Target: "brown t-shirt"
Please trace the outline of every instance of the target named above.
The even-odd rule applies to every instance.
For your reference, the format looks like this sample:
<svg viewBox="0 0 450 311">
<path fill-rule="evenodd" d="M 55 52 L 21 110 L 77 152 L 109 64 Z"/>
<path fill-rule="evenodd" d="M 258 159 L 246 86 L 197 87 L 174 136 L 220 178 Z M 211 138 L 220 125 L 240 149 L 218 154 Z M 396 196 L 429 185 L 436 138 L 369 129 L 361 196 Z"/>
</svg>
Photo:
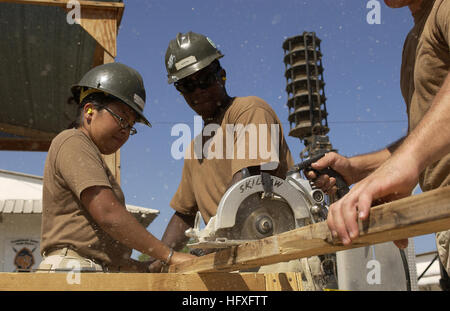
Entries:
<svg viewBox="0 0 450 311">
<path fill-rule="evenodd" d="M 403 51 L 401 74 L 401 90 L 406 103 L 409 122 L 409 133 L 417 126 L 426 113 L 448 74 L 450 66 L 450 0 L 424 0 L 421 9 L 414 16 L 415 25 L 406 38 Z M 440 187 L 450 185 L 450 153 L 440 160 L 427 167 L 420 177 L 421 190 L 426 191 Z"/>
<path fill-rule="evenodd" d="M 178 189 L 170 203 L 171 207 L 182 214 L 194 214 L 199 210 L 206 223 L 215 215 L 220 201 L 225 192 L 231 185 L 233 175 L 246 167 L 259 166 L 264 170 L 271 170 L 278 177 L 285 178 L 287 170 L 294 164 L 283 134 L 281 123 L 272 108 L 264 101 L 257 97 L 237 97 L 230 106 L 216 122 L 215 131 L 211 132 L 212 136 L 206 136 L 209 128 L 215 128 L 212 124 L 204 126 L 203 135 L 197 136 L 192 142 L 185 155 L 182 177 Z"/>
<path fill-rule="evenodd" d="M 43 212 L 41 234 L 41 253 L 55 248 L 70 247 L 83 256 L 97 261 L 100 263 L 119 266 L 121 260 L 129 258 L 132 250 L 112 238 L 97 225 L 80 201 L 80 196 L 83 190 L 93 186 L 105 186 L 111 188 L 121 203 L 125 204 L 123 192 L 105 163 L 97 146 L 80 130 L 72 129 L 63 131 L 53 139 L 47 157 L 44 170 L 43 195 Z"/>
</svg>

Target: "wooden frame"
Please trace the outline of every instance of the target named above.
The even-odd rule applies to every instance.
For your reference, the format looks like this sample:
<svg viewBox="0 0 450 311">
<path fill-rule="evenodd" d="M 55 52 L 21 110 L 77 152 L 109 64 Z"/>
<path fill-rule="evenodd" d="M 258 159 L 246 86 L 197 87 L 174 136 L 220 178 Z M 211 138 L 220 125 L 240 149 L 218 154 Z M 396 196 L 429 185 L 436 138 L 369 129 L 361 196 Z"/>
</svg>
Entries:
<svg viewBox="0 0 450 311">
<path fill-rule="evenodd" d="M 82 273 L 78 283 L 69 281 L 75 275 L 60 273 L 0 273 L 0 290 L 55 291 L 87 290 L 116 291 L 202 291 L 206 290 L 219 291 L 249 291 L 304 290 L 301 273 L 223 273 L 225 272 L 322 254 L 420 235 L 450 229 L 450 186 L 382 205 L 372 208 L 369 220 L 360 224 L 360 237 L 350 246 L 343 246 L 340 242 L 333 240 L 325 222 L 304 227 L 261 240 L 252 242 L 204 256 L 182 264 L 169 267 L 169 271 L 174 273 L 153 274 L 137 273 Z"/>
<path fill-rule="evenodd" d="M 32 129 L 15 126 L 8 124 L 0 123 L 0 130 L 6 133 L 12 132 L 19 136 L 27 137 L 31 136 L 34 138 L 26 138 L 4 137 L 0 137 L 0 150 L 12 150 L 35 151 L 47 150 L 50 146 L 51 140 L 55 134 Z"/>
<path fill-rule="evenodd" d="M 80 5 L 81 16 L 80 25 L 87 32 L 97 41 L 97 45 L 94 55 L 93 67 L 103 64 L 113 62 L 117 54 L 117 35 L 125 7 L 123 3 L 111 2 L 83 1 L 77 1 Z M 47 151 L 54 135 L 50 133 L 41 133 L 36 137 L 37 130 L 23 128 L 19 129 L 26 138 L 28 134 L 34 138 L 15 139 L 9 138 L 0 138 L 0 150 L 42 151 Z M 67 11 L 67 5 L 70 0 L 0 0 L 0 3 L 10 3 L 30 5 L 57 6 Z M 120 182 L 120 150 L 115 153 L 104 157 L 105 161 L 119 184 Z M 0 128 L 6 128 L 12 126 L 0 124 Z M 18 132 L 16 128 L 14 132 Z"/>
<path fill-rule="evenodd" d="M 76 1 L 80 4 L 81 14 L 81 19 L 80 24 L 103 48 L 113 59 L 117 56 L 116 39 L 118 31 L 122 18 L 125 7 L 123 3 L 113 2 L 81 1 Z M 10 3 L 34 5 L 53 6 L 57 6 L 62 8 L 67 11 L 67 5 L 70 0 L 0 0 L 0 3 Z"/>
</svg>

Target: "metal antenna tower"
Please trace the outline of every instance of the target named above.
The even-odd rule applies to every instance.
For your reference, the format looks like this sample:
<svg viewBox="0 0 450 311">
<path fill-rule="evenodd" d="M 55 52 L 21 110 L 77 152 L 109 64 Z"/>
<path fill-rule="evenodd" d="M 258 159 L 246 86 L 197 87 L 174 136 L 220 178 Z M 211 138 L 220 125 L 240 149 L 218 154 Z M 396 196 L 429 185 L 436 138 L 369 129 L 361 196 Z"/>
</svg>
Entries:
<svg viewBox="0 0 450 311">
<path fill-rule="evenodd" d="M 329 131 L 327 119 L 326 100 L 324 88 L 325 85 L 323 77 L 322 54 L 320 48 L 320 40 L 314 32 L 304 32 L 303 34 L 286 39 L 283 44 L 284 53 L 285 73 L 287 84 L 286 90 L 288 94 L 288 100 L 287 105 L 289 109 L 289 117 L 290 127 L 289 136 L 296 137 L 303 141 L 305 147 L 300 154 L 301 159 L 308 158 L 322 152 L 330 151 L 334 151 L 327 135 Z"/>
</svg>

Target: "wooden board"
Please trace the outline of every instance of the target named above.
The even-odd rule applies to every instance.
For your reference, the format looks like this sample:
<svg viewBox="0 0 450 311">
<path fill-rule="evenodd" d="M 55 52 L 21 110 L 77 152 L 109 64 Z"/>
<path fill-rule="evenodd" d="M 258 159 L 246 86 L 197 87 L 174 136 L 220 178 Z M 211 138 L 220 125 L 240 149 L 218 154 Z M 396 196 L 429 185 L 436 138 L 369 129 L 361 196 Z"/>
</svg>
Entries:
<svg viewBox="0 0 450 311">
<path fill-rule="evenodd" d="M 81 20 L 80 24 L 113 58 L 117 56 L 116 41 L 116 37 L 118 33 L 118 29 L 123 16 L 124 8 L 124 3 L 112 2 L 82 1 L 77 1 L 80 5 Z M 66 11 L 70 11 L 73 7 L 68 5 L 69 0 L 0 0 L 0 2 L 12 3 L 30 5 L 57 6 L 60 7 Z"/>
<path fill-rule="evenodd" d="M 1 132 L 10 133 L 14 135 L 40 140 L 46 140 L 51 141 L 54 137 L 57 134 L 55 133 L 46 132 L 30 128 L 3 123 L 0 123 L 0 130 Z"/>
<path fill-rule="evenodd" d="M 181 274 L 110 273 L 85 273 L 79 274 L 79 285 L 74 274 L 60 273 L 0 273 L 0 291 L 225 291 L 266 291 L 266 279 L 264 274 L 248 273 L 241 274 L 237 273 Z M 279 289 L 283 289 L 287 286 L 283 285 Z M 277 290 L 276 287 L 270 290 Z"/>
<path fill-rule="evenodd" d="M 81 18 L 80 25 L 103 47 L 104 51 L 108 53 L 114 59 L 117 55 L 116 41 L 116 37 L 118 32 L 117 12 L 105 9 L 91 8 L 83 8 L 81 11 Z M 107 63 L 112 61 L 106 61 Z"/>
<path fill-rule="evenodd" d="M 50 146 L 51 142 L 50 140 L 23 139 L 9 138 L 0 138 L 0 150 L 5 151 L 5 150 L 12 151 L 18 151 L 16 150 L 25 151 L 30 151 L 47 152 Z"/>
<path fill-rule="evenodd" d="M 20 4 L 45 5 L 46 6 L 57 6 L 66 8 L 69 0 L 0 0 L 0 2 L 4 2 Z M 79 0 L 80 5 L 81 7 L 90 8 L 113 9 L 124 9 L 124 3 L 116 2 L 109 2 L 91 1 L 87 1 Z"/>
<path fill-rule="evenodd" d="M 327 224 L 323 222 L 300 228 L 271 237 L 222 250 L 178 265 L 169 266 L 169 272 L 176 273 L 190 273 L 222 271 L 232 271 L 287 261 L 294 259 L 307 257 L 375 244 L 407 238 L 442 231 L 450 229 L 450 187 L 445 187 L 378 206 L 372 208 L 368 221 L 359 223 L 360 235 L 351 246 L 343 246 L 339 241 L 333 240 Z"/>
<path fill-rule="evenodd" d="M 94 55 L 94 66 L 105 63 L 113 62 L 117 54 L 117 46 L 116 39 L 120 22 L 122 18 L 124 9 L 124 4 L 115 2 L 79 1 L 81 11 L 81 16 L 80 25 L 98 42 Z M 0 130 L 20 136 L 27 137 L 23 139 L 0 138 L 0 150 L 44 151 L 48 150 L 52 139 L 57 133 L 46 133 L 31 129 L 5 124 L 0 124 Z M 30 5 L 57 6 L 67 11 L 68 0 L 0 0 L 0 3 L 10 3 Z M 120 154 L 114 154 L 107 160 L 112 172 L 120 182 Z"/>
<path fill-rule="evenodd" d="M 35 151 L 47 151 L 50 145 L 52 138 L 57 135 L 54 133 L 50 133 L 37 130 L 8 124 L 0 123 L 0 131 L 6 133 L 10 133 L 19 136 L 24 136 L 22 137 L 0 137 L 0 150 L 12 150 Z"/>
<path fill-rule="evenodd" d="M 290 272 L 285 273 L 265 273 L 266 285 L 266 291 L 303 291 L 302 281 L 300 273 Z"/>
</svg>

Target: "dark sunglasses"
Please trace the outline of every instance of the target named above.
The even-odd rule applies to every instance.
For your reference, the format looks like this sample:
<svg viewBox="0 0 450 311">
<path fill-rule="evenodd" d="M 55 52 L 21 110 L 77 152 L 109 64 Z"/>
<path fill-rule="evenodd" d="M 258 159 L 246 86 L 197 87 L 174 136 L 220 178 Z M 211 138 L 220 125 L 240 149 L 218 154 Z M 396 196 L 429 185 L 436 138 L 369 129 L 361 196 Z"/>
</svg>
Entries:
<svg viewBox="0 0 450 311">
<path fill-rule="evenodd" d="M 217 73 L 215 72 L 210 72 L 206 74 L 201 76 L 200 76 L 196 79 L 185 78 L 181 80 L 174 83 L 176 89 L 180 92 L 184 94 L 192 93 L 193 92 L 198 88 L 202 89 L 206 89 L 210 87 L 215 83 L 217 82 Z"/>
</svg>

